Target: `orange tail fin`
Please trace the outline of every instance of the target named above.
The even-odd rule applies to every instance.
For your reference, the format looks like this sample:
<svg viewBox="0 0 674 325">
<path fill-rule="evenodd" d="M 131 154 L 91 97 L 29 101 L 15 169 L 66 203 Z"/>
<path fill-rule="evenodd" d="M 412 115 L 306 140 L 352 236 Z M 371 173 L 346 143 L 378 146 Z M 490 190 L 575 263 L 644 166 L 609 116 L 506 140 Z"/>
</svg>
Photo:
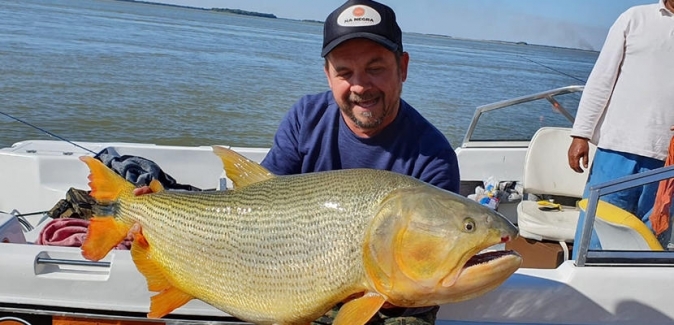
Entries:
<svg viewBox="0 0 674 325">
<path fill-rule="evenodd" d="M 99 202 L 103 203 L 107 203 L 115 201 L 122 195 L 133 195 L 132 193 L 135 187 L 132 183 L 126 180 L 122 177 L 106 166 L 101 161 L 89 156 L 84 156 L 79 159 L 86 163 L 90 170 L 89 181 L 90 179 L 89 185 L 91 189 L 90 195 Z"/>
<path fill-rule="evenodd" d="M 83 256 L 89 260 L 98 261 L 107 255 L 107 253 L 124 240 L 128 232 L 131 227 L 126 225 L 121 222 L 116 220 L 112 217 L 92 217 L 90 221 L 86 238 L 81 248 Z"/>
<path fill-rule="evenodd" d="M 89 224 L 87 236 L 82 246 L 82 254 L 85 258 L 96 261 L 101 259 L 127 236 L 130 226 L 125 224 L 111 216 L 98 216 L 91 219 Z M 115 203 L 122 196 L 132 196 L 135 186 L 117 174 L 106 166 L 101 161 L 89 156 L 84 156 L 79 159 L 86 163 L 90 170 L 89 180 L 89 184 L 91 191 L 90 195 L 98 202 L 105 204 Z"/>
</svg>

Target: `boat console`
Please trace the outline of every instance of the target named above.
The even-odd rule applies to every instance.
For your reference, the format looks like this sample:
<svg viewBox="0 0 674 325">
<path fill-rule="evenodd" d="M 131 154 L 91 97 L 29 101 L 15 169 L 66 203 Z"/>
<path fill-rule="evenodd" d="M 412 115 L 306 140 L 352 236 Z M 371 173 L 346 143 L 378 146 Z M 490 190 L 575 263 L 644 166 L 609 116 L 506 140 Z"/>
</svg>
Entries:
<svg viewBox="0 0 674 325">
<path fill-rule="evenodd" d="M 18 218 L 12 214 L 4 213 L 0 213 L 0 243 L 11 243 L 24 244 L 26 243 L 26 239 L 23 232 L 23 228 L 20 223 Z"/>
</svg>

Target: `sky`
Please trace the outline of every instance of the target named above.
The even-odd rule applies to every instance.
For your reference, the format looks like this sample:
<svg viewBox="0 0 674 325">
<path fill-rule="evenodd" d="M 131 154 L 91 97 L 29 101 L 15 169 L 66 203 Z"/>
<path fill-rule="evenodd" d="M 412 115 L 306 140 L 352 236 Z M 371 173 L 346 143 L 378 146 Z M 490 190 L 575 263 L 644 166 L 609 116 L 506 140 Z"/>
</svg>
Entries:
<svg viewBox="0 0 674 325">
<path fill-rule="evenodd" d="M 595 50 L 600 50 L 610 26 L 620 14 L 631 6 L 656 3 L 656 0 L 489 0 L 379 0 L 395 10 L 402 32 L 410 32 L 446 35 L 456 37 L 482 40 L 519 41 L 535 44 Z M 148 1 L 181 5 L 202 8 L 227 8 L 275 14 L 278 18 L 319 20 L 324 21 L 328 14 L 342 4 L 345 0 L 146 0 Z"/>
</svg>

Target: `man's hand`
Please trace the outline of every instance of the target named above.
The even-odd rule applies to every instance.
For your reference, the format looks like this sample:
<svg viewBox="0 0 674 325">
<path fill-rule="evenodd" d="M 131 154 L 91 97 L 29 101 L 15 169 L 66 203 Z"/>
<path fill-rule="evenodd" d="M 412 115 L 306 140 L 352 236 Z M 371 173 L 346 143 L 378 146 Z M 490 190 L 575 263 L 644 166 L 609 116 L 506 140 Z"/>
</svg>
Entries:
<svg viewBox="0 0 674 325">
<path fill-rule="evenodd" d="M 568 161 L 570 168 L 579 173 L 583 173 L 584 169 L 588 169 L 589 159 L 589 147 L 587 138 L 573 137 L 572 143 L 569 147 L 568 152 Z M 581 166 L 581 160 L 582 162 L 582 169 Z"/>
<path fill-rule="evenodd" d="M 139 223 L 134 223 L 134 224 L 129 231 L 126 239 L 130 242 L 132 242 L 135 236 L 135 234 L 137 234 L 141 232 L 141 227 Z M 153 193 L 150 187 L 148 186 L 141 186 L 143 187 L 136 188 L 134 189 L 133 194 L 136 196 Z"/>
<path fill-rule="evenodd" d="M 152 189 L 148 186 L 144 186 L 134 189 L 133 194 L 137 196 L 145 194 L 149 194 L 152 193 Z"/>
</svg>

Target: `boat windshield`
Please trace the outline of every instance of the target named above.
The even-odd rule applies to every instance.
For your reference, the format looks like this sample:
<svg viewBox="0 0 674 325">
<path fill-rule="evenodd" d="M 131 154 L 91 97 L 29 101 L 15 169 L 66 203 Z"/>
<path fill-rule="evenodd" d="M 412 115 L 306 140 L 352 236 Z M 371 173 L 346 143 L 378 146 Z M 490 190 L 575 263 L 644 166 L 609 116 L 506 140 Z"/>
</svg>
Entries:
<svg viewBox="0 0 674 325">
<path fill-rule="evenodd" d="M 542 127 L 571 127 L 573 122 L 584 86 L 574 85 L 550 90 L 543 92 L 484 105 L 477 108 L 463 142 L 508 141 L 529 141 L 536 132 Z"/>
</svg>

